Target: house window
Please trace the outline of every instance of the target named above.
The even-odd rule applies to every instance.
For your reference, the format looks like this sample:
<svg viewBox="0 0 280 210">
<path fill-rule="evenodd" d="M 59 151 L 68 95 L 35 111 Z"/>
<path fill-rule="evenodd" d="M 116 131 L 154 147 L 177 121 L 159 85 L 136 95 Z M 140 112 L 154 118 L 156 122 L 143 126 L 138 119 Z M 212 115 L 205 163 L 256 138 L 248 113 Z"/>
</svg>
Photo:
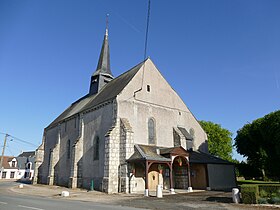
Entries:
<svg viewBox="0 0 280 210">
<path fill-rule="evenodd" d="M 16 161 L 12 161 L 12 167 L 16 167 Z"/>
<path fill-rule="evenodd" d="M 10 174 L 10 178 L 14 178 L 15 172 L 11 172 Z"/>
<path fill-rule="evenodd" d="M 155 132 L 156 134 L 155 129 L 155 120 L 153 118 L 149 118 L 148 123 L 148 143 L 150 144 L 154 144 L 156 143 L 155 138 Z"/>
<path fill-rule="evenodd" d="M 147 85 L 147 91 L 150 92 L 150 85 Z"/>
<path fill-rule="evenodd" d="M 7 172 L 2 172 L 2 178 L 6 178 L 6 176 Z"/>
<path fill-rule="evenodd" d="M 71 150 L 70 143 L 70 138 L 67 142 L 67 159 L 70 159 Z"/>
<path fill-rule="evenodd" d="M 99 160 L 99 137 L 96 137 L 94 141 L 93 148 L 94 146 L 93 151 L 94 149 L 93 160 Z"/>
</svg>

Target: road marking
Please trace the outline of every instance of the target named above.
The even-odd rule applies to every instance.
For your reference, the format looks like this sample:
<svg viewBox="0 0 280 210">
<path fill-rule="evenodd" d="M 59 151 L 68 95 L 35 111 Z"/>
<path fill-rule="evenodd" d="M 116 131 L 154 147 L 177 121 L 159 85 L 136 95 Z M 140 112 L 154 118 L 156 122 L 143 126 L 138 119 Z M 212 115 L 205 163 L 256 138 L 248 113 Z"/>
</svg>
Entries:
<svg viewBox="0 0 280 210">
<path fill-rule="evenodd" d="M 0 204 L 6 204 L 4 205 L 8 204 L 5 202 L 1 202 L 0 200 Z"/>
<path fill-rule="evenodd" d="M 45 210 L 43 209 L 34 207 L 24 206 L 22 205 L 18 205 L 18 207 L 26 208 L 28 209 L 41 210 Z"/>
</svg>

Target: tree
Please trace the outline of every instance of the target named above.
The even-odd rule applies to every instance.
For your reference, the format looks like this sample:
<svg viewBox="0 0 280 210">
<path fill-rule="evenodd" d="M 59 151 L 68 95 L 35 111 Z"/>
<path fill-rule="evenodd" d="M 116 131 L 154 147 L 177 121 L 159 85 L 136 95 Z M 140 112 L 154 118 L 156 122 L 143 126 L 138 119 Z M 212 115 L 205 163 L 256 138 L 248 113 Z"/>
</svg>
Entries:
<svg viewBox="0 0 280 210">
<path fill-rule="evenodd" d="M 204 130 L 207 134 L 208 138 L 208 143 L 209 153 L 213 155 L 229 161 L 232 161 L 232 147 L 233 149 L 232 142 L 232 137 L 231 139 L 232 133 L 228 130 L 226 129 L 221 127 L 221 125 L 208 121 L 200 121 L 200 124 Z"/>
<path fill-rule="evenodd" d="M 251 123 L 245 124 L 242 128 L 237 131 L 237 135 L 235 139 L 235 145 L 237 149 L 237 152 L 246 157 L 247 157 L 248 163 L 253 166 L 262 171 L 263 179 L 267 176 L 280 178 L 280 122 L 280 109 L 279 111 L 273 112 L 261 118 L 255 120 Z"/>
</svg>

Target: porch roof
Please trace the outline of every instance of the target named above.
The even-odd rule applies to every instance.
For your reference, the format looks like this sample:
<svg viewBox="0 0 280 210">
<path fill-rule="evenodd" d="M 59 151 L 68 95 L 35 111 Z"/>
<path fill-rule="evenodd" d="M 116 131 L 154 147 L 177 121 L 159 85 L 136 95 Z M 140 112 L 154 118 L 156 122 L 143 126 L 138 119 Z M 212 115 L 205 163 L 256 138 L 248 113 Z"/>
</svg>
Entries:
<svg viewBox="0 0 280 210">
<path fill-rule="evenodd" d="M 153 146 L 145 145 L 140 145 L 136 144 L 135 147 L 135 151 L 133 155 L 127 160 L 128 162 L 132 161 L 141 160 L 150 160 L 162 162 L 171 162 L 171 158 L 163 157 L 165 156 L 160 155 L 160 150 L 162 147 Z"/>
<path fill-rule="evenodd" d="M 230 162 L 214 156 L 209 154 L 198 151 L 189 151 L 189 159 L 190 163 L 210 164 L 234 164 Z"/>
<path fill-rule="evenodd" d="M 209 154 L 198 151 L 194 151 L 188 150 L 187 152 L 184 148 L 180 147 L 174 147 L 170 148 L 164 147 L 160 147 L 148 145 L 144 145 L 136 144 L 135 147 L 135 151 L 133 154 L 127 161 L 130 162 L 145 160 L 148 160 L 162 162 L 171 162 L 171 158 L 167 156 L 169 155 L 167 154 L 175 154 L 189 156 L 189 163 L 208 164 L 234 164 L 230 162 L 214 156 Z"/>
</svg>

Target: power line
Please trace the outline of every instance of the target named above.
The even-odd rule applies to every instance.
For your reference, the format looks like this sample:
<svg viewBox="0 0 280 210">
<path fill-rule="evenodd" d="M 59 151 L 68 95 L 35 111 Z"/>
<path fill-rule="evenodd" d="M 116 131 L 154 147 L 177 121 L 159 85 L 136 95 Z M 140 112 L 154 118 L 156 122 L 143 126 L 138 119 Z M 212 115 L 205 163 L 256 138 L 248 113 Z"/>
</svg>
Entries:
<svg viewBox="0 0 280 210">
<path fill-rule="evenodd" d="M 144 56 L 144 61 L 146 58 L 147 47 L 148 41 L 148 36 L 149 26 L 150 12 L 150 7 L 151 1 L 149 0 L 148 2 L 148 6 L 147 21 L 146 30 L 145 41 Z"/>
<path fill-rule="evenodd" d="M 34 144 L 25 140 L 19 138 L 12 135 L 1 132 L 0 133 L 0 134 L 7 135 L 8 135 L 8 136 L 13 138 L 13 140 L 27 144 L 33 146 L 37 147 L 38 146 Z"/>
</svg>

